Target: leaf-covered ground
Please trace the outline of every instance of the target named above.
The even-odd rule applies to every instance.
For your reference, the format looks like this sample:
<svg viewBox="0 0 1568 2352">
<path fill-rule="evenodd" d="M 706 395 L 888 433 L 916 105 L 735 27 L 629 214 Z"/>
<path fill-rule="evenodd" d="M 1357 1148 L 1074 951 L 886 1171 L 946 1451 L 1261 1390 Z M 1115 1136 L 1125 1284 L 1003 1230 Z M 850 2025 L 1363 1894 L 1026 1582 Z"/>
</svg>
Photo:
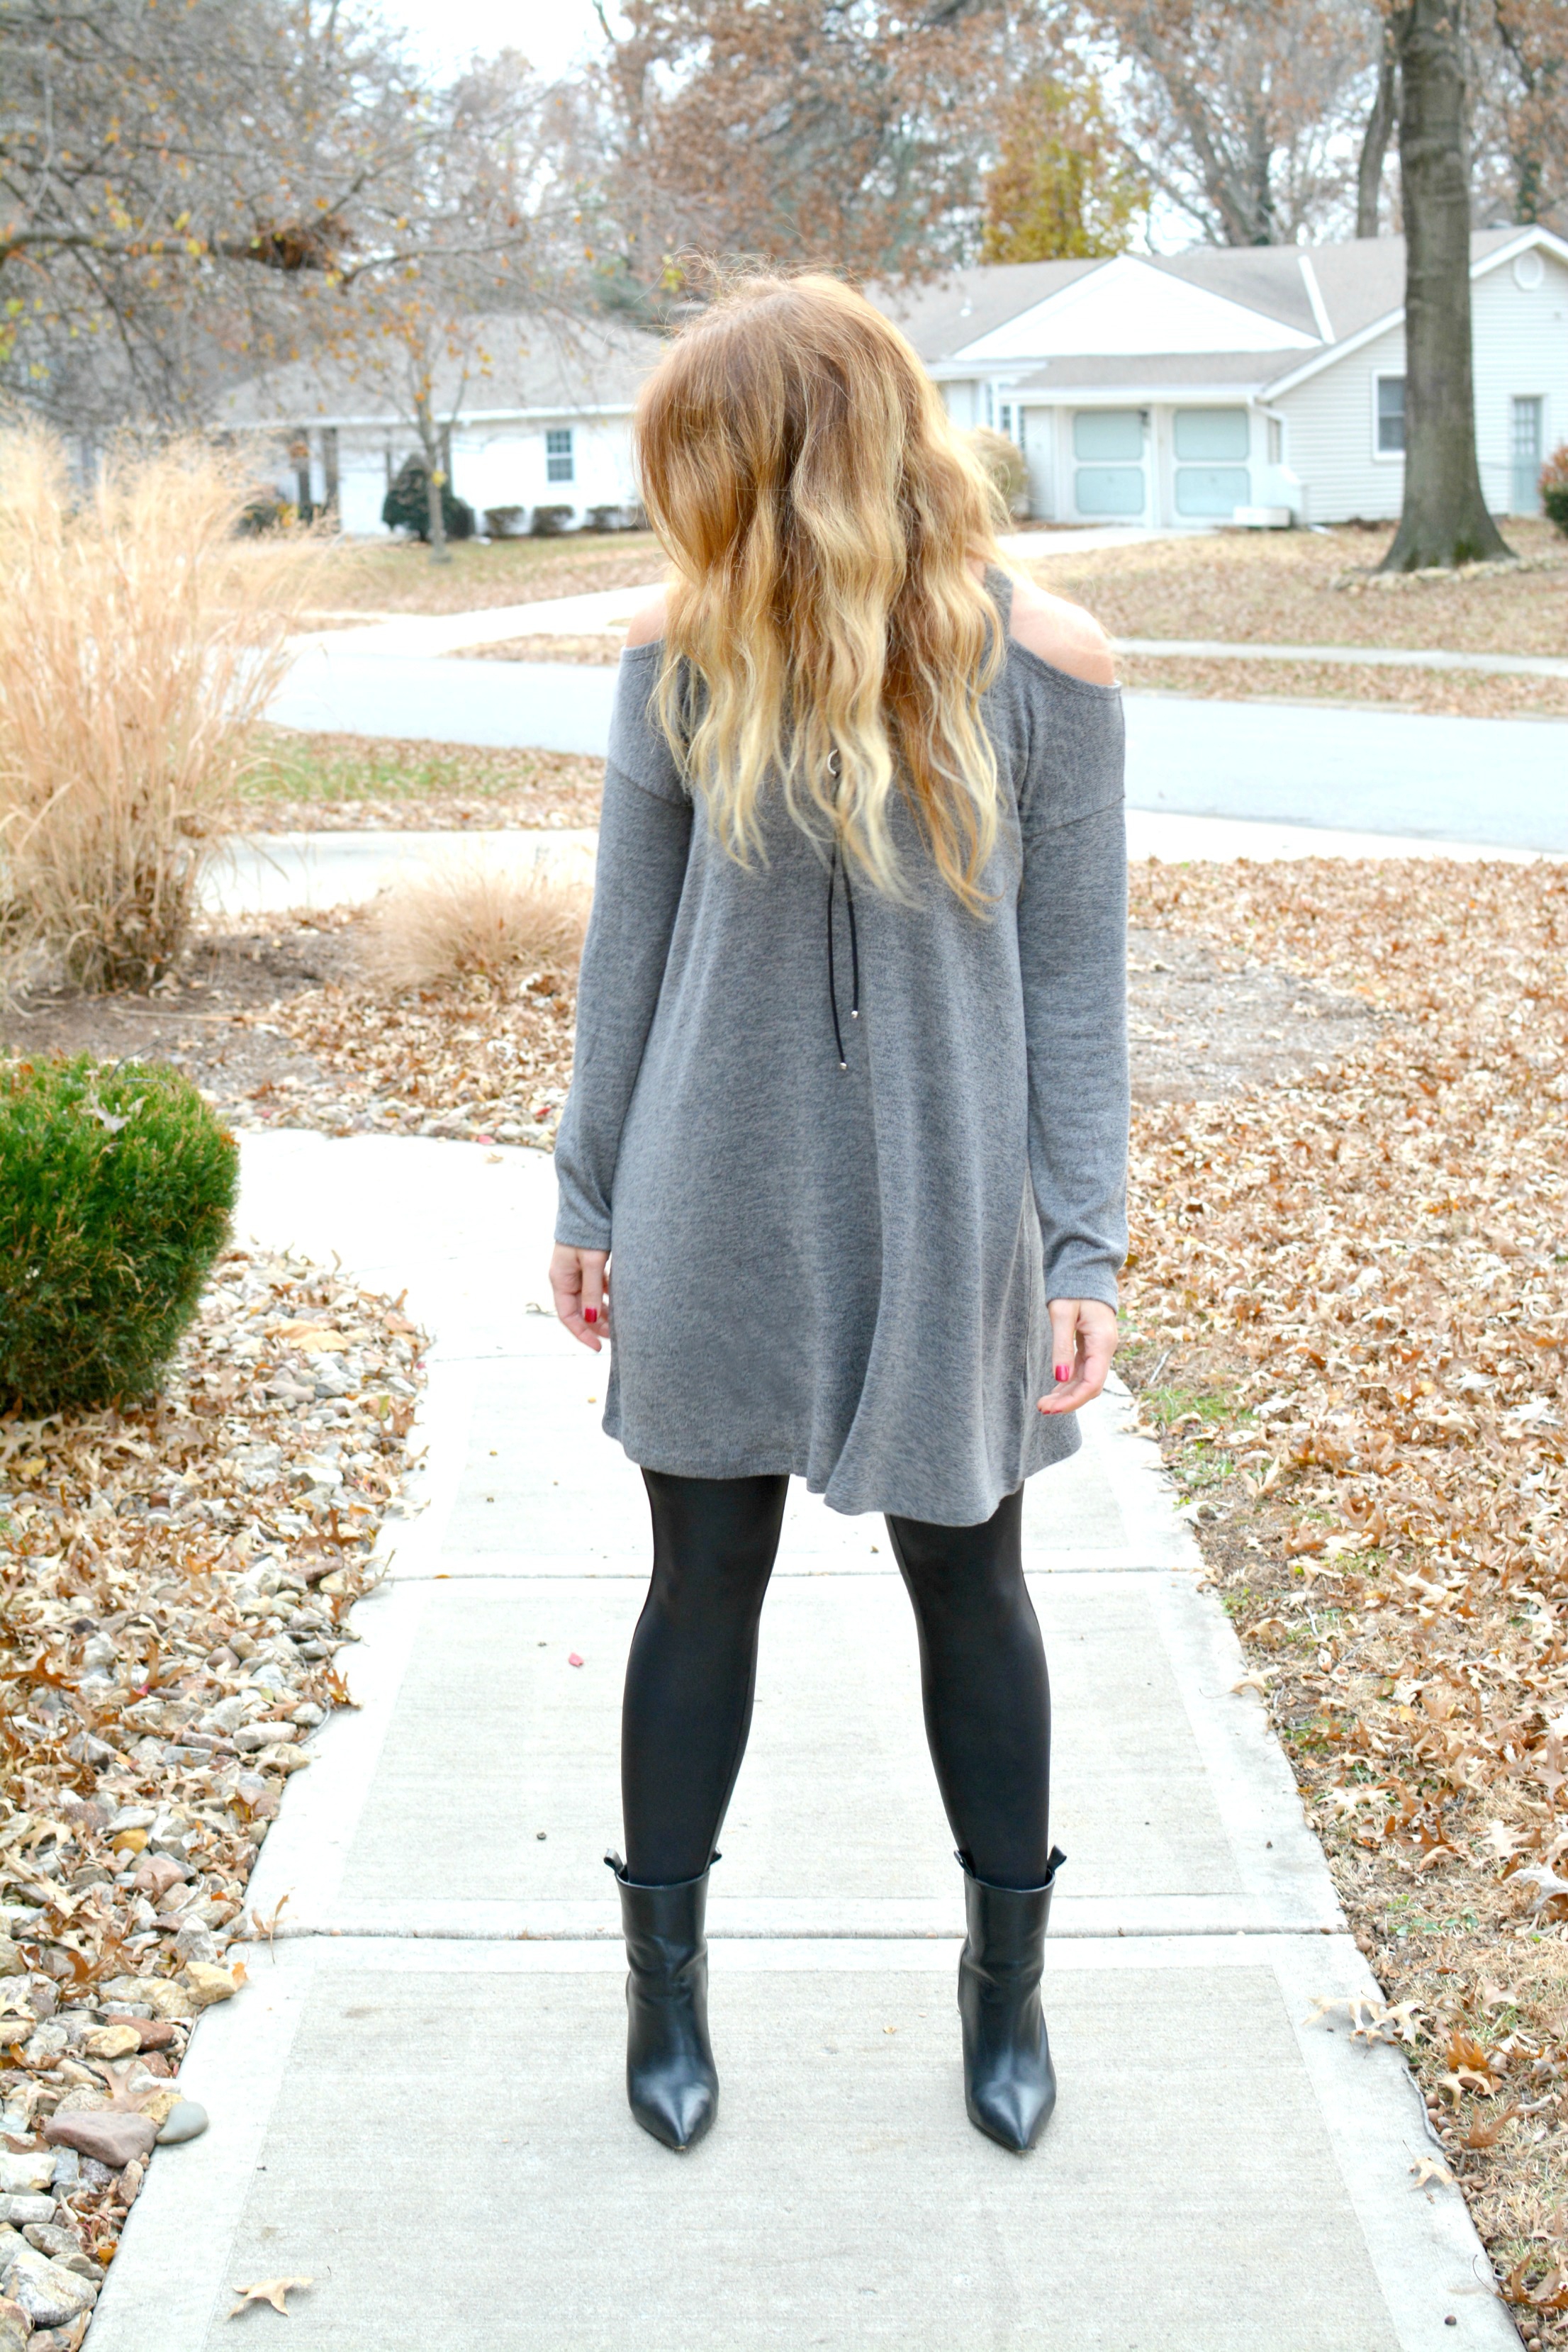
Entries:
<svg viewBox="0 0 1568 2352">
<path fill-rule="evenodd" d="M 178 2070 L 191 2021 L 202 2008 L 244 1988 L 235 1946 L 268 1928 L 246 1914 L 246 1883 L 289 1775 L 310 1765 L 310 1734 L 346 1696 L 337 1663 L 384 1516 L 396 1507 L 419 1379 L 420 1335 L 395 1305 L 292 1259 L 233 1249 L 220 1259 L 163 1394 L 143 1409 L 0 1423 L 0 2165 L 7 2189 L 34 2189 L 0 2228 L 0 2293 L 54 2296 L 75 2315 L 30 2336 L 33 2352 L 74 2348 L 144 2173 L 147 2144 L 178 2099 Z M 104 2161 L 49 2142 L 48 2126 L 125 2129 L 142 2153 Z"/>
<path fill-rule="evenodd" d="M 1189 1496 L 1205 1550 L 1330 1855 L 1343 1901 L 1391 2003 L 1382 2032 L 1403 2040 L 1529 2341 L 1568 2341 L 1568 1546 L 1563 1366 L 1568 1360 L 1568 871 L 1562 867 L 1415 862 L 1137 868 L 1133 901 L 1143 924 L 1199 936 L 1237 966 L 1256 960 L 1360 995 L 1384 1017 L 1377 1035 L 1302 1077 L 1218 1104 L 1144 1105 L 1135 1116 L 1128 1371 Z"/>
<path fill-rule="evenodd" d="M 1268 532 L 1224 531 L 1076 552 L 1069 548 L 1026 563 L 1042 585 L 1087 606 L 1116 637 L 1305 646 L 1342 645 L 1560 656 L 1568 646 L 1568 541 L 1543 520 L 1522 518 L 1503 527 L 1520 563 L 1383 580 L 1373 572 L 1392 536 L 1392 528 Z"/>
</svg>

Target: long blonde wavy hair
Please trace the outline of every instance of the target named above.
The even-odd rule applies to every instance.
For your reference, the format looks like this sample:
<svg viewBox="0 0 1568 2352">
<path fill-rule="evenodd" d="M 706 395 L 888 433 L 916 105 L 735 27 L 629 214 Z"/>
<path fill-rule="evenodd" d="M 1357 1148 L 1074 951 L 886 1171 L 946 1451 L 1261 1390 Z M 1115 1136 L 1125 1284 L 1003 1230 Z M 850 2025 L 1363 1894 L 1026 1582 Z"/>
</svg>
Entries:
<svg viewBox="0 0 1568 2352">
<path fill-rule="evenodd" d="M 793 820 L 894 897 L 906 895 L 889 820 L 893 793 L 903 793 L 942 878 L 975 912 L 987 903 L 979 880 L 997 838 L 997 772 L 979 702 L 1005 655 L 1002 616 L 973 562 L 997 561 L 995 494 L 905 338 L 857 291 L 829 277 L 743 278 L 681 332 L 644 387 L 634 426 L 646 508 L 674 567 L 656 703 L 658 719 L 724 850 L 745 865 L 764 855 L 763 795 L 777 788 Z"/>
</svg>

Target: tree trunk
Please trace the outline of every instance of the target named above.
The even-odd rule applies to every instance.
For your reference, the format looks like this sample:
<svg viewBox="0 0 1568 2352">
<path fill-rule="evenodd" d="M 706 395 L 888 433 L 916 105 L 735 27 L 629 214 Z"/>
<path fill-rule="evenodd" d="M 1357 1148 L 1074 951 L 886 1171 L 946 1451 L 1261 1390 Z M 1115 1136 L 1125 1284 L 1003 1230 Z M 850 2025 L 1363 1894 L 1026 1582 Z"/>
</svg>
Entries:
<svg viewBox="0 0 1568 2352">
<path fill-rule="evenodd" d="M 452 560 L 445 530 L 443 494 L 447 478 L 443 467 L 440 437 L 435 423 L 427 394 L 421 394 L 416 400 L 416 425 L 426 464 L 430 560 L 434 563 L 449 563 Z"/>
<path fill-rule="evenodd" d="M 1406 250 L 1405 495 L 1401 525 L 1381 569 L 1395 572 L 1440 567 L 1510 554 L 1484 503 L 1476 453 L 1472 362 L 1468 186 L 1463 128 L 1465 90 L 1456 0 L 1411 0 L 1390 16 L 1401 83 L 1399 141 Z"/>
<path fill-rule="evenodd" d="M 1378 236 L 1381 186 L 1387 148 L 1394 125 L 1396 100 L 1396 70 L 1394 50 L 1387 26 L 1383 29 L 1377 88 L 1367 121 L 1358 163 L 1356 237 L 1371 239 Z"/>
</svg>

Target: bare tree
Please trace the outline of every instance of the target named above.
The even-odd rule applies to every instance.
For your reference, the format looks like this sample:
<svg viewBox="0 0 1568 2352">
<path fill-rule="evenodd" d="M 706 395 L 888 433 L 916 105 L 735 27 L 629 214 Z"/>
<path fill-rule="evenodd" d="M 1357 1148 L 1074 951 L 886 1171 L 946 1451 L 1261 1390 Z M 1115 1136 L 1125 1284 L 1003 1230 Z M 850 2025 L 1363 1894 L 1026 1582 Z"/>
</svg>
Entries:
<svg viewBox="0 0 1568 2352">
<path fill-rule="evenodd" d="M 424 102 L 422 136 L 400 174 L 388 173 L 379 195 L 395 212 L 377 244 L 368 242 L 333 274 L 331 294 L 313 308 L 311 349 L 326 367 L 374 392 L 414 428 L 424 461 L 431 559 L 448 561 L 445 513 L 449 438 L 470 382 L 489 371 L 489 324 L 498 312 L 568 313 L 579 300 L 578 193 L 561 174 L 553 93 L 510 50 L 465 75 Z"/>
<path fill-rule="evenodd" d="M 1362 0 L 1093 0 L 1091 17 L 1132 70 L 1129 151 L 1150 183 L 1215 244 L 1240 246 L 1289 242 L 1324 225 L 1345 203 L 1346 141 L 1360 89 L 1374 58 L 1375 21 Z"/>
<path fill-rule="evenodd" d="M 1373 95 L 1363 129 L 1358 158 L 1355 236 L 1359 238 L 1376 238 L 1380 228 L 1380 204 L 1386 157 L 1397 120 L 1397 71 L 1395 52 L 1390 27 L 1385 20 L 1378 26 L 1378 54 Z"/>
<path fill-rule="evenodd" d="M 1406 253 L 1406 447 L 1403 514 L 1383 569 L 1398 572 L 1509 554 L 1482 495 L 1476 451 L 1471 333 L 1469 181 L 1465 140 L 1465 81 L 1457 0 L 1410 0 L 1391 8 L 1389 22 L 1400 74 L 1399 142 Z"/>
<path fill-rule="evenodd" d="M 191 409 L 226 363 L 289 348 L 306 288 L 321 289 L 396 217 L 384 198 L 391 183 L 405 184 L 425 133 L 419 86 L 395 41 L 332 0 L 0 0 L 0 357 L 13 390 L 76 425 L 131 407 L 166 417 Z"/>
</svg>

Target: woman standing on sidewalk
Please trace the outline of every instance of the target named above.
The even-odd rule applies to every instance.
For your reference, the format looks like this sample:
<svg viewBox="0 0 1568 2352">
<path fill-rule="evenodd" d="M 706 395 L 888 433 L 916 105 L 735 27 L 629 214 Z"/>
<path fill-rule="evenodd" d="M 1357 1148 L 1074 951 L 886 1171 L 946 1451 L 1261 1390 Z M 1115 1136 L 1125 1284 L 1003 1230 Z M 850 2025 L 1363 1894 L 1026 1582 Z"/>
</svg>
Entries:
<svg viewBox="0 0 1568 2352">
<path fill-rule="evenodd" d="M 1091 619 L 999 570 L 990 489 L 909 345 L 871 305 L 836 280 L 811 277 L 746 281 L 682 333 L 645 387 L 636 426 L 645 498 L 676 580 L 633 624 L 612 727 L 594 908 L 581 973 L 575 1074 L 556 1150 L 561 1202 L 551 1280 L 562 1321 L 591 1349 L 614 1339 L 605 1426 L 643 1469 L 653 1517 L 653 1582 L 631 1644 L 622 1727 L 626 1864 L 616 1864 L 629 1962 L 628 2094 L 638 2123 L 674 2148 L 690 2145 L 713 2120 L 718 2085 L 706 2021 L 707 1875 L 750 1728 L 758 1626 L 792 1473 L 842 1513 L 882 1512 L 918 1622 L 928 1739 L 965 1876 L 968 1931 L 958 1974 L 966 2098 L 973 2123 L 1012 2149 L 1031 2147 L 1056 2097 L 1038 1990 L 1052 1886 L 1061 1859 L 1047 1840 L 1049 1706 L 1046 1660 L 1020 1559 L 1022 1480 L 1077 1448 L 1073 1412 L 1100 1391 L 1115 1343 L 1127 1128 L 1121 715 L 1106 641 Z"/>
</svg>

